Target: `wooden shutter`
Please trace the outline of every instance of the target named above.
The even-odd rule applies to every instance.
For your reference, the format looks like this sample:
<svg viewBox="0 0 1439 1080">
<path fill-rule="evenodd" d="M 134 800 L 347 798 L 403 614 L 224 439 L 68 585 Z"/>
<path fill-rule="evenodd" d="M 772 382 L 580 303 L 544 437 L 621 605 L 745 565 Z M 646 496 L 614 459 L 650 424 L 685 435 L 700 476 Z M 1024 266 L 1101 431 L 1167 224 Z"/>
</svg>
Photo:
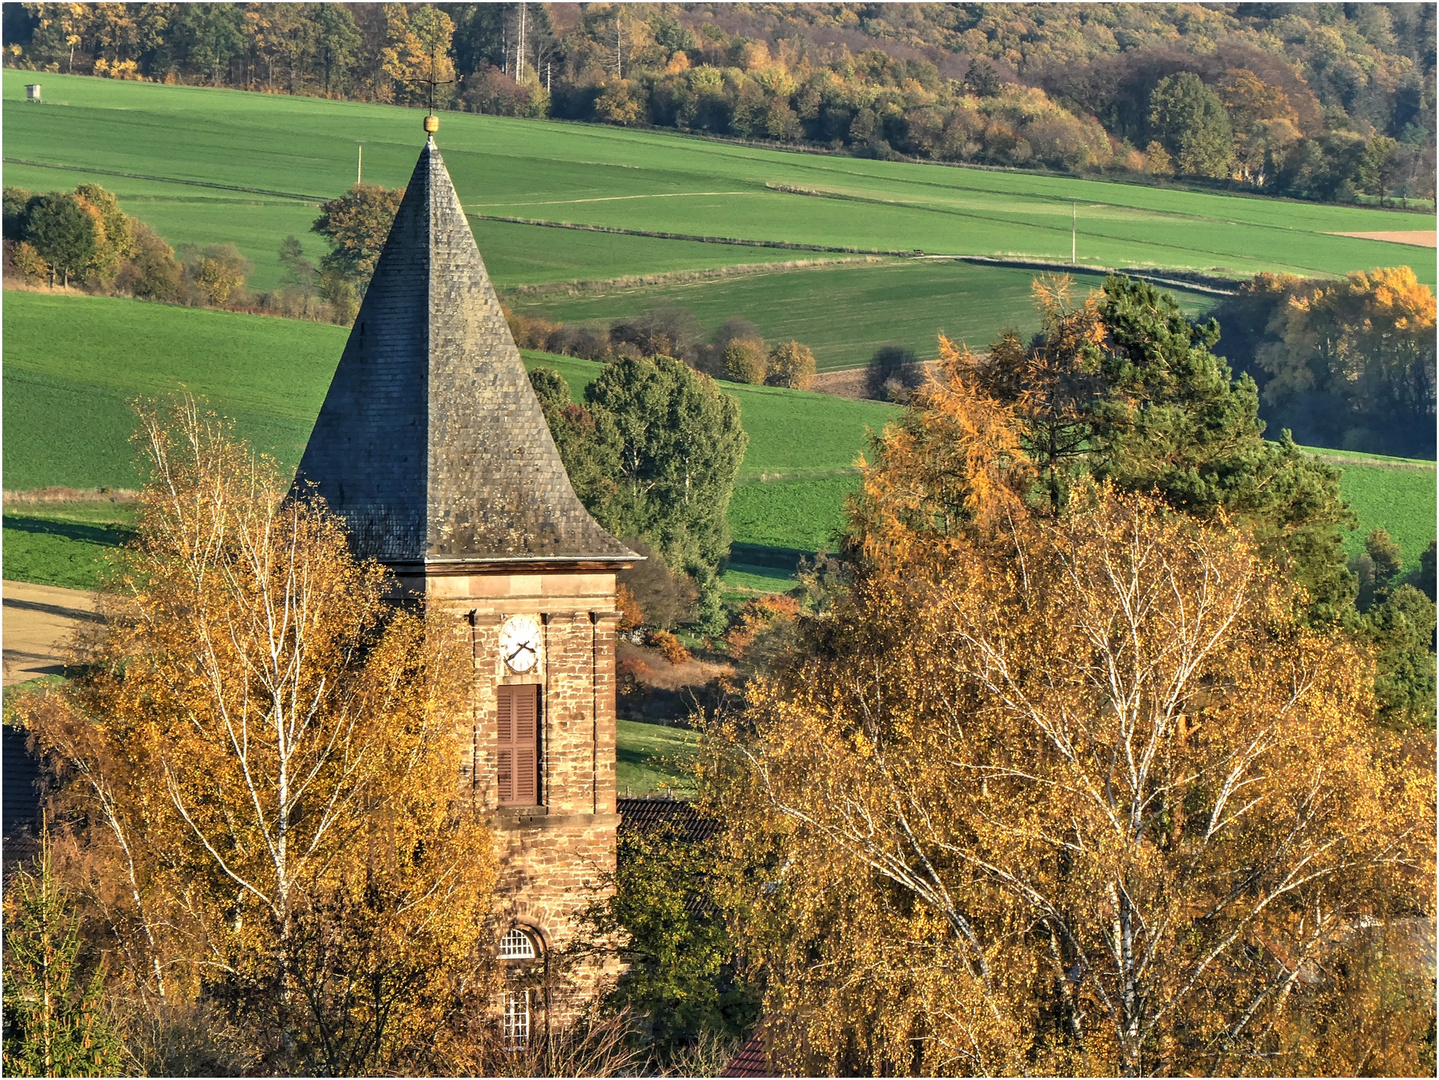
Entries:
<svg viewBox="0 0 1439 1080">
<path fill-rule="evenodd" d="M 538 687 L 533 685 L 503 685 L 498 688 L 498 719 L 497 774 L 498 800 L 500 804 L 535 805 L 538 801 Z"/>
</svg>

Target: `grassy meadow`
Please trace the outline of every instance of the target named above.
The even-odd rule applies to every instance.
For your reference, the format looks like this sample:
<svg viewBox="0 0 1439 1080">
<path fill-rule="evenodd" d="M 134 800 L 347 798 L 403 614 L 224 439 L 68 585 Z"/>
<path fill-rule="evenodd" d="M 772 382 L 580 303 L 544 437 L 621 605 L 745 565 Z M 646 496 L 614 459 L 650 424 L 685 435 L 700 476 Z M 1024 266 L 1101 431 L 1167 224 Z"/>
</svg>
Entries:
<svg viewBox="0 0 1439 1080">
<path fill-rule="evenodd" d="M 517 312 L 564 322 L 599 321 L 638 314 L 663 302 L 691 308 L 707 331 L 715 330 L 730 315 L 741 314 L 755 323 L 769 342 L 798 339 L 813 349 L 820 372 L 864 367 L 880 343 L 895 343 L 914 349 L 919 359 L 935 358 L 939 333 L 981 351 L 1008 329 L 1034 333 L 1039 324 L 1031 298 L 1032 270 L 982 266 L 956 261 L 890 260 L 877 264 L 844 264 L 801 271 L 776 271 L 735 277 L 628 287 L 598 292 L 522 294 L 511 300 Z M 1212 307 L 1215 298 L 1196 292 L 1171 290 L 1187 313 L 1196 315 Z M 1103 283 L 1099 274 L 1076 274 L 1078 295 Z"/>
<path fill-rule="evenodd" d="M 4 474 L 7 491 L 52 487 L 132 489 L 141 483 L 129 437 L 135 425 L 132 400 L 163 398 L 183 385 L 235 421 L 237 432 L 290 467 L 297 465 L 348 332 L 328 325 L 109 298 L 9 290 L 5 295 Z M 810 393 L 724 383 L 737 398 L 750 440 L 732 513 L 736 541 L 755 547 L 812 550 L 823 542 L 869 428 L 881 428 L 894 407 Z M 127 524 L 122 511 L 86 508 L 78 520 L 66 504 L 15 504 L 6 508 L 5 576 L 75 587 L 94 585 L 97 552 L 120 537 L 100 527 Z M 577 399 L 603 365 L 573 358 L 525 352 L 526 363 L 553 366 L 567 378 Z M 781 488 L 798 493 L 819 518 L 775 503 L 762 492 Z M 759 575 L 785 577 L 789 570 L 767 566 Z"/>
<path fill-rule="evenodd" d="M 1360 528 L 1346 536 L 1345 549 L 1352 556 L 1363 551 L 1365 534 L 1376 526 L 1383 526 L 1403 551 L 1406 567 L 1417 566 L 1419 554 L 1436 537 L 1436 464 L 1431 462 L 1305 448 L 1341 468 L 1341 493 L 1359 518 Z"/>
<path fill-rule="evenodd" d="M 693 792 L 693 784 L 681 771 L 683 764 L 695 754 L 699 739 L 698 733 L 692 730 L 624 720 L 617 720 L 617 790 L 620 797 L 644 796 L 668 791 L 681 796 Z"/>
<path fill-rule="evenodd" d="M 83 489 L 136 487 L 140 481 L 129 440 L 134 424 L 131 400 L 164 397 L 184 385 L 235 421 L 239 434 L 292 468 L 297 463 L 345 341 L 343 327 L 100 297 L 9 290 L 4 297 L 5 361 L 3 372 L 4 474 L 7 491 L 59 486 Z M 853 463 L 866 446 L 867 431 L 881 429 L 896 407 L 799 391 L 721 383 L 738 401 L 750 440 L 729 514 L 737 548 L 727 583 L 736 590 L 783 588 L 798 556 L 828 545 L 843 522 L 842 503 L 857 481 Z M 4 574 L 8 578 L 75 587 L 94 586 L 102 552 L 120 540 L 130 520 L 125 504 L 10 504 L 5 509 Z M 1316 450 L 1344 466 L 1344 493 L 1360 517 L 1363 529 L 1349 538 L 1350 550 L 1360 549 L 1363 532 L 1379 524 L 1389 529 L 1411 563 L 1436 532 L 1434 465 Z M 565 376 L 578 400 L 602 364 L 526 351 L 527 364 L 552 366 Z"/>
<path fill-rule="evenodd" d="M 1361 207 L 1338 207 L 1015 172 L 951 168 L 759 149 L 666 133 L 445 113 L 438 141 L 468 212 L 698 235 L 894 250 L 1068 258 L 1072 204 L 1078 206 L 1081 261 L 1249 272 L 1263 268 L 1335 274 L 1415 254 L 1385 243 L 1329 234 L 1413 227 L 1424 218 Z M 356 146 L 364 144 L 366 178 L 395 187 L 406 182 L 421 140 L 418 109 L 46 74 L 45 104 L 25 103 L 23 87 L 33 73 L 5 71 L 6 158 L 132 175 L 114 177 L 116 190 L 267 203 L 319 201 L 354 182 Z M 59 169 L 9 165 L 6 182 L 52 187 L 65 183 Z"/>
<path fill-rule="evenodd" d="M 1190 269 L 1242 277 L 1261 269 L 1316 275 L 1408 262 L 1433 286 L 1436 263 L 1423 249 L 1333 234 L 1424 227 L 1433 217 L 1054 176 L 869 160 L 752 148 L 669 133 L 457 114 L 444 115 L 438 141 L 495 279 L 500 288 L 699 271 L 812 256 L 809 252 L 500 223 L 487 216 L 825 247 L 1069 259 L 1071 211 L 1078 210 L 1080 265 Z M 324 243 L 307 231 L 320 203 L 354 183 L 357 148 L 363 144 L 365 179 L 392 187 L 406 184 L 421 140 L 418 111 L 387 106 L 46 74 L 41 105 L 22 100 L 31 72 L 4 72 L 5 183 L 45 191 L 93 180 L 116 192 L 124 206 L 175 244 L 233 241 L 256 264 L 251 284 L 264 289 L 278 284 L 277 248 L 287 233 L 301 237 L 314 258 Z M 1028 316 L 1021 271 L 907 260 L 895 267 L 799 269 L 654 293 L 690 304 L 710 323 L 734 313 L 752 318 L 772 337 L 809 341 L 826 369 L 861 363 L 879 343 L 894 340 L 928 351 L 939 328 L 979 344 Z M 601 319 L 643 308 L 652 296 L 626 289 L 608 296 L 524 298 L 536 311 Z"/>
</svg>

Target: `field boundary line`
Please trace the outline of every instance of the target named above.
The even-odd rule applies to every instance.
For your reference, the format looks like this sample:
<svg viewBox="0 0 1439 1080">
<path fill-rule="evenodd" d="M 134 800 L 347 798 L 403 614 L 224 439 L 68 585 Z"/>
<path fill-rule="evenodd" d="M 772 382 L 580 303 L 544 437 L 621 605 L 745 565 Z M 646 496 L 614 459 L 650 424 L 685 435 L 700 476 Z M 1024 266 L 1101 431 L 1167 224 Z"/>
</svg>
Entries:
<svg viewBox="0 0 1439 1080">
<path fill-rule="evenodd" d="M 1112 268 L 1019 258 L 973 255 L 959 255 L 943 256 L 935 255 L 935 259 L 952 259 L 972 264 L 1024 269 L 1055 270 L 1067 273 L 1120 274 L 1149 281 L 1156 284 L 1219 296 L 1236 296 L 1240 283 L 1224 278 L 1187 271 L 1170 271 L 1130 267 Z"/>
<path fill-rule="evenodd" d="M 1360 460 L 1340 454 L 1331 454 L 1304 450 L 1303 452 L 1315 460 L 1343 468 L 1369 468 L 1428 473 L 1434 473 L 1439 466 L 1433 463 L 1375 460 Z"/>
<path fill-rule="evenodd" d="M 705 243 L 790 250 L 798 250 L 845 254 L 912 258 L 917 253 L 913 250 L 894 250 L 818 245 L 784 241 L 747 239 L 675 233 L 578 223 L 563 222 L 467 212 L 467 216 L 476 219 L 535 226 Z"/>
<path fill-rule="evenodd" d="M 852 256 L 832 259 L 785 260 L 771 263 L 738 264 L 685 271 L 674 271 L 643 275 L 626 275 L 609 279 L 590 279 L 577 281 L 523 284 L 499 290 L 505 298 L 538 297 L 553 294 L 577 295 L 583 293 L 597 293 L 714 280 L 772 272 L 781 273 L 799 270 L 868 265 L 886 265 L 884 256 Z"/>
<path fill-rule="evenodd" d="M 204 181 L 134 173 L 102 168 L 33 161 L 5 155 L 2 162 L 34 167 L 146 180 L 150 181 L 270 196 L 317 204 L 327 201 L 327 197 L 315 195 L 254 188 Z"/>
<path fill-rule="evenodd" d="M 953 206 L 927 205 L 923 203 L 897 199 L 888 199 L 839 191 L 805 188 L 766 180 L 765 187 L 777 193 L 847 202 L 852 202 L 953 216 L 993 223 L 999 220 L 992 214 L 961 209 Z M 1169 216 L 1188 217 L 1205 221 L 1221 220 L 1200 215 L 1172 214 L 1168 212 L 1115 205 L 1118 209 L 1164 217 Z M 1218 283 L 1228 283 L 1230 279 L 1195 271 L 1164 271 L 1174 276 L 1192 274 L 1204 280 L 1212 287 L 1221 287 Z M 1029 227 L 1062 234 L 1066 231 L 1059 225 L 1030 221 Z M 1224 253 L 1201 248 L 1191 248 L 1187 250 L 1218 256 Z M 1055 201 L 1046 196 L 1024 195 L 1050 204 Z M 1095 233 L 1108 240 L 1119 239 L 1104 233 Z M 941 186 L 920 180 L 930 186 Z M 995 258 L 988 256 L 976 256 L 976 258 Z M 1109 205 L 1101 202 L 1092 205 Z M 916 255 L 926 254 L 916 251 Z M 1043 260 L 1026 260 L 1038 262 Z"/>
</svg>

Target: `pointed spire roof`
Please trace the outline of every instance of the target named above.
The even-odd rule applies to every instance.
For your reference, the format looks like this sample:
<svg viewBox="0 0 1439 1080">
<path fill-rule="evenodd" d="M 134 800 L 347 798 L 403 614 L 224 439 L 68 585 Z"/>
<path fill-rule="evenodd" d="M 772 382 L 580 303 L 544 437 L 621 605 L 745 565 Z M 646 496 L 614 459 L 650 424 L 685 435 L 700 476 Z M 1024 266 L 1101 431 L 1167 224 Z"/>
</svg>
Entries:
<svg viewBox="0 0 1439 1080">
<path fill-rule="evenodd" d="M 393 565 L 438 570 L 498 564 L 630 563 L 638 558 L 592 519 L 574 493 L 440 153 L 431 137 L 420 155 L 301 462 L 296 485 L 307 483 L 346 519 L 356 553 Z"/>
</svg>

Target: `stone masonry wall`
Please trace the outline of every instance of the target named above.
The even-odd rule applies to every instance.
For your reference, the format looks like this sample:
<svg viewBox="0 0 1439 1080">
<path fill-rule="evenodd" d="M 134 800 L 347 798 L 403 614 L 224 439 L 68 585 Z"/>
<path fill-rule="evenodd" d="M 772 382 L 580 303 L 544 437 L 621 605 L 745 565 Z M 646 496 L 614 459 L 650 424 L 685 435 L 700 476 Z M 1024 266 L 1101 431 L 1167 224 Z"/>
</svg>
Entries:
<svg viewBox="0 0 1439 1080">
<path fill-rule="evenodd" d="M 500 892 L 506 907 L 501 922 L 520 922 L 537 931 L 548 949 L 563 948 L 573 936 L 572 917 L 597 896 L 602 877 L 615 869 L 616 795 L 615 653 L 617 614 L 614 610 L 615 577 L 611 572 L 553 572 L 538 574 L 500 573 L 429 577 L 425 583 L 428 602 L 450 612 L 471 637 L 475 669 L 472 729 L 458 734 L 471 747 L 465 775 L 476 805 L 494 814 Z M 502 684 L 529 684 L 541 687 L 541 805 L 534 807 L 498 807 L 495 779 L 496 687 Z M 512 615 L 528 615 L 542 626 L 542 657 L 535 671 L 519 676 L 508 671 L 499 655 L 498 642 L 504 621 Z"/>
</svg>

